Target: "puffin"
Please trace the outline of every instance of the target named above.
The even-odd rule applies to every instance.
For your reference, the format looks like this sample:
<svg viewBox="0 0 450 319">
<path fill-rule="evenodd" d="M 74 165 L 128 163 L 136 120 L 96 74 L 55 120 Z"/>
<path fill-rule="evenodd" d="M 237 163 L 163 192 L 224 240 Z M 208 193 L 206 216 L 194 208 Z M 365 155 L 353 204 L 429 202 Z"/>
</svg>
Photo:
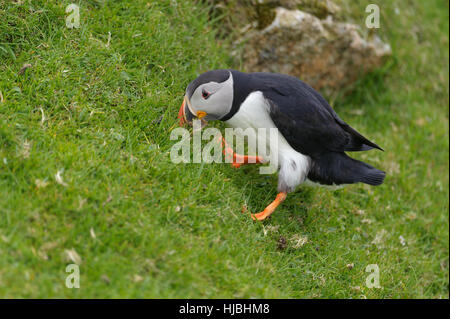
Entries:
<svg viewBox="0 0 450 319">
<path fill-rule="evenodd" d="M 385 178 L 385 172 L 361 161 L 352 158 L 345 153 L 377 149 L 383 151 L 381 147 L 367 139 L 339 117 L 322 95 L 306 83 L 295 77 L 283 74 L 260 72 L 246 73 L 231 69 L 221 69 L 205 72 L 188 84 L 178 115 L 181 124 L 192 123 L 193 119 L 201 119 L 203 123 L 216 120 L 221 121 L 234 128 L 257 130 L 261 128 L 278 130 L 277 139 L 277 147 L 274 153 L 277 157 L 278 185 L 278 195 L 263 211 L 250 215 L 255 220 L 266 220 L 286 198 L 287 194 L 293 191 L 302 183 L 310 183 L 327 186 L 336 186 L 359 183 L 377 186 L 382 184 Z M 243 164 L 262 163 L 270 160 L 257 156 L 234 154 L 223 138 L 222 145 L 233 157 L 233 166 L 238 167 Z M 266 144 L 270 148 L 268 138 Z"/>
</svg>

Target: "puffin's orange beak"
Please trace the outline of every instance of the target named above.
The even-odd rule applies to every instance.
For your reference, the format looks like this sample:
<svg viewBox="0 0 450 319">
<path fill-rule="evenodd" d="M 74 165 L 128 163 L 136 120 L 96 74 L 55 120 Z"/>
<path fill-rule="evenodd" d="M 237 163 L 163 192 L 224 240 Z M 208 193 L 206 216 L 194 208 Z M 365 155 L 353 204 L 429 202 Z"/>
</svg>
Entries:
<svg viewBox="0 0 450 319">
<path fill-rule="evenodd" d="M 183 126 L 186 122 L 185 114 L 184 110 L 185 106 L 185 99 L 183 99 L 183 102 L 181 106 L 178 114 L 179 124 L 181 126 Z"/>
<path fill-rule="evenodd" d="M 191 124 L 194 118 L 196 118 L 197 117 L 193 114 L 191 112 L 188 106 L 189 102 L 186 96 L 185 96 L 182 104 L 179 111 L 178 116 L 179 121 L 179 125 L 182 126 L 186 123 L 187 123 Z"/>
</svg>

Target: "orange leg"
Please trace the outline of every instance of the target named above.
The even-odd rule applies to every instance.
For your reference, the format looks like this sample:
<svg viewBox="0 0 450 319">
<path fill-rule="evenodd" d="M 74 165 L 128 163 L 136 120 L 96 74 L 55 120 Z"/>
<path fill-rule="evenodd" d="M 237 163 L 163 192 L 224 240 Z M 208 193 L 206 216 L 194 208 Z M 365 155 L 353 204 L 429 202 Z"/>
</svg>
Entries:
<svg viewBox="0 0 450 319">
<path fill-rule="evenodd" d="M 277 196 L 275 200 L 265 208 L 262 212 L 255 214 L 251 214 L 252 219 L 255 220 L 259 220 L 261 221 L 265 219 L 270 216 L 281 203 L 286 199 L 287 193 L 283 192 L 282 192 L 277 195 Z"/>
<path fill-rule="evenodd" d="M 241 165 L 248 164 L 262 163 L 264 162 L 263 158 L 259 156 L 243 155 L 238 154 L 234 153 L 233 149 L 227 144 L 224 138 L 221 138 L 220 141 L 223 148 L 223 153 L 224 155 L 232 157 L 232 166 L 238 169 Z"/>
</svg>

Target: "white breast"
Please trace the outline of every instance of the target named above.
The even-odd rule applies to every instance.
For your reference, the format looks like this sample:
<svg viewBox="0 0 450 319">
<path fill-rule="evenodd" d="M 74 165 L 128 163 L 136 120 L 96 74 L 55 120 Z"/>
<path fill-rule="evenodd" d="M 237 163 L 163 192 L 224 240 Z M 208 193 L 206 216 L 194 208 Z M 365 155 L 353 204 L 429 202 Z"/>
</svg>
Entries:
<svg viewBox="0 0 450 319">
<path fill-rule="evenodd" d="M 298 152 L 292 148 L 281 133 L 279 131 L 276 137 L 269 134 L 262 135 L 257 133 L 259 128 L 271 129 L 276 127 L 269 114 L 269 106 L 261 91 L 256 91 L 249 95 L 242 104 L 238 112 L 230 119 L 226 123 L 231 127 L 244 129 L 251 128 L 257 139 L 265 138 L 265 143 L 270 150 L 271 157 L 265 159 L 273 162 L 275 155 L 280 169 L 279 176 L 279 189 L 285 184 L 288 191 L 292 190 L 298 185 L 304 181 L 308 173 L 310 164 L 310 158 Z M 270 141 L 271 138 L 275 140 Z"/>
</svg>

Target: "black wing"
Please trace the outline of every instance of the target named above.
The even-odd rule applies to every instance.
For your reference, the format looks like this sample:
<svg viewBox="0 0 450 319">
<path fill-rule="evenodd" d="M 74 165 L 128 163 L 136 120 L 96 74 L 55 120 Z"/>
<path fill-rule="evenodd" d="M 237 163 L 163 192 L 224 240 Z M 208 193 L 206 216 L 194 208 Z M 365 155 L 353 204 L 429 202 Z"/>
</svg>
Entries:
<svg viewBox="0 0 450 319">
<path fill-rule="evenodd" d="M 367 139 L 342 120 L 320 94 L 305 83 L 293 77 L 285 75 L 265 73 L 258 73 L 258 84 L 270 105 L 270 115 L 275 124 L 291 146 L 300 153 L 314 157 L 327 152 L 363 151 L 375 148 L 382 150 L 379 146 Z"/>
</svg>

